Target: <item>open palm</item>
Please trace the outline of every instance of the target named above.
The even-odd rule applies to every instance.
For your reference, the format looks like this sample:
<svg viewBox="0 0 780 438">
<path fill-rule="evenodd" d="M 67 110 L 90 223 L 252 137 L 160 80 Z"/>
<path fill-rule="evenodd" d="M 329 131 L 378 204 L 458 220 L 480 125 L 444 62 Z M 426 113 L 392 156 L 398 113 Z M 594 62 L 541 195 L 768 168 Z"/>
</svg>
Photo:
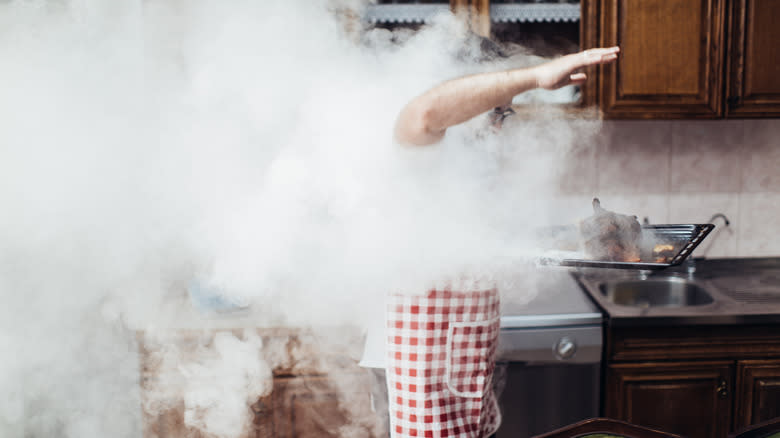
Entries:
<svg viewBox="0 0 780 438">
<path fill-rule="evenodd" d="M 610 63 L 616 60 L 619 51 L 619 47 L 611 47 L 609 48 L 595 48 L 564 56 L 540 65 L 536 67 L 537 81 L 539 87 L 552 90 L 568 85 L 584 83 L 587 78 L 585 73 L 576 71 L 582 68 L 594 65 Z"/>
</svg>

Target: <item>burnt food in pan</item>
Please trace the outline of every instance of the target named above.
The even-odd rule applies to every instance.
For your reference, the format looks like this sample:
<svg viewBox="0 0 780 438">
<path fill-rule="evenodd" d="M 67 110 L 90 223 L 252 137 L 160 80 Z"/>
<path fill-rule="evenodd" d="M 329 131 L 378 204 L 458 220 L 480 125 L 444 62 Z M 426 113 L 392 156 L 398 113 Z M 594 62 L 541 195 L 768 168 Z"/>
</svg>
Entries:
<svg viewBox="0 0 780 438">
<path fill-rule="evenodd" d="M 596 260 L 627 262 L 640 262 L 640 242 L 642 231 L 636 216 L 624 215 L 609 211 L 601 207 L 599 199 L 594 197 L 593 204 L 594 214 L 580 222 L 580 232 L 585 253 L 589 259 Z"/>
</svg>

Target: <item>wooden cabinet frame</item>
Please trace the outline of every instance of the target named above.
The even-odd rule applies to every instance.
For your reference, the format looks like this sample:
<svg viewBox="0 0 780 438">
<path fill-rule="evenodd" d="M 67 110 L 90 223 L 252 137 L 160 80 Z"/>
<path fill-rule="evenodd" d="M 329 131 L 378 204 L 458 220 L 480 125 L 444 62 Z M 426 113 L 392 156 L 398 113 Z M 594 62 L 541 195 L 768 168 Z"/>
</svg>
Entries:
<svg viewBox="0 0 780 438">
<path fill-rule="evenodd" d="M 240 338 L 249 330 L 261 338 L 264 350 L 277 359 L 273 361 L 274 368 L 260 389 L 272 385 L 272 392 L 248 396 L 257 397 L 246 405 L 248 419 L 241 436 L 245 438 L 277 438 L 340 437 L 346 429 L 353 436 L 377 437 L 386 436 L 386 426 L 374 409 L 373 397 L 376 389 L 376 378 L 370 370 L 359 366 L 355 355 L 363 340 L 352 327 L 311 330 L 274 328 L 262 329 L 170 330 L 147 338 L 143 332 L 138 332 L 143 430 L 144 438 L 166 438 L 171 437 L 202 438 L 206 435 L 186 425 L 184 420 L 185 408 L 182 396 L 187 378 L 181 374 L 181 365 L 216 354 L 213 348 L 215 335 L 226 332 Z M 169 351 L 175 351 L 174 360 L 163 360 Z M 221 382 L 208 380 L 202 384 L 219 386 Z M 336 343 L 328 340 L 339 339 Z"/>
<path fill-rule="evenodd" d="M 735 430 L 737 430 L 775 418 L 780 415 L 780 360 L 751 360 L 738 362 L 736 382 L 737 397 L 735 409 Z"/>
<path fill-rule="evenodd" d="M 698 11 L 698 16 L 691 21 L 701 26 L 684 30 L 698 33 L 688 41 L 696 41 L 691 46 L 693 58 L 689 59 L 674 46 L 664 47 L 675 40 L 666 32 L 662 35 L 654 35 L 651 29 L 660 21 L 659 17 L 646 17 L 653 8 L 653 3 L 627 0 L 594 0 L 583 2 L 581 44 L 582 48 L 620 46 L 624 50 L 616 63 L 598 67 L 599 80 L 595 85 L 598 91 L 585 93 L 585 104 L 598 104 L 608 117 L 621 118 L 716 118 L 722 116 L 722 69 L 725 9 L 723 0 L 675 0 L 688 11 Z M 652 67 L 648 60 L 639 57 L 642 50 L 660 52 L 668 50 L 666 59 L 675 59 L 679 63 L 689 62 L 697 68 L 694 83 L 683 83 L 675 90 L 662 90 L 665 81 L 674 81 L 673 77 L 659 78 L 657 84 L 653 84 L 654 76 L 643 77 L 629 76 L 626 71 L 637 72 Z M 630 8 L 640 9 L 638 13 L 631 15 Z M 626 28 L 633 29 L 629 35 Z"/>
<path fill-rule="evenodd" d="M 607 417 L 688 436 L 698 432 L 700 437 L 725 437 L 729 430 L 731 419 L 731 388 L 733 388 L 733 363 L 728 361 L 709 362 L 634 363 L 610 365 L 607 370 L 607 381 L 605 413 Z M 673 400 L 677 403 L 682 403 L 679 399 L 682 394 L 690 396 L 684 406 L 671 405 L 677 415 L 663 415 L 664 409 L 671 409 L 662 405 Z M 678 430 L 671 430 L 669 424 L 673 424 Z"/>
<path fill-rule="evenodd" d="M 773 324 L 698 326 L 613 326 L 606 324 L 604 349 L 605 371 L 602 412 L 605 416 L 691 437 L 726 438 L 728 433 L 780 416 L 780 330 Z M 652 417 L 653 401 L 666 400 L 661 396 L 666 392 L 670 400 L 680 397 L 689 397 L 690 410 L 714 425 L 708 433 L 704 434 L 692 426 L 685 414 L 667 413 L 665 418 Z M 637 410 L 642 403 L 646 408 Z"/>
<path fill-rule="evenodd" d="M 776 60 L 780 53 L 780 46 L 772 35 L 780 35 L 779 30 L 772 34 L 767 30 L 775 25 L 780 11 L 780 5 L 774 0 L 733 0 L 730 4 L 728 33 L 731 41 L 728 53 L 726 103 L 725 111 L 727 116 L 752 117 L 780 116 L 780 85 L 777 85 L 777 79 L 780 75 L 780 65 Z"/>
<path fill-rule="evenodd" d="M 582 0 L 581 47 L 586 48 L 621 45 L 623 52 L 616 63 L 591 69 L 599 78 L 591 78 L 583 88 L 583 104 L 598 105 L 606 118 L 657 119 L 678 119 L 740 117 L 780 117 L 780 64 L 773 60 L 780 57 L 780 30 L 775 23 L 780 13 L 780 2 L 772 0 Z M 655 58 L 659 68 L 647 63 L 651 61 L 641 56 Z"/>
<path fill-rule="evenodd" d="M 377 437 L 386 435 L 377 421 L 370 421 L 378 416 L 372 413 L 371 391 L 366 372 L 354 374 L 288 377 L 274 379 L 273 390 L 270 395 L 258 401 L 253 407 L 255 414 L 254 426 L 257 438 L 288 438 L 341 437 L 343 427 L 350 427 L 354 436 Z M 337 381 L 349 381 L 349 389 L 333 383 Z"/>
</svg>

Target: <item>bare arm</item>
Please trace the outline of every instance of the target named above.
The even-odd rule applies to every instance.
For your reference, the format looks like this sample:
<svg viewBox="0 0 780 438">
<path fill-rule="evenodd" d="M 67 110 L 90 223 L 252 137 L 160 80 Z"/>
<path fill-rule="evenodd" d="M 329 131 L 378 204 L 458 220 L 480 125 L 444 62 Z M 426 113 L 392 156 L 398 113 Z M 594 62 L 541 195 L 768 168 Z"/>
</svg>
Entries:
<svg viewBox="0 0 780 438">
<path fill-rule="evenodd" d="M 447 128 L 464 122 L 496 107 L 509 104 L 514 96 L 535 88 L 556 89 L 566 85 L 583 83 L 586 79 L 585 73 L 575 73 L 581 67 L 611 62 L 617 59 L 618 47 L 585 50 L 575 54 L 567 55 L 534 67 L 470 75 L 450 80 L 438 85 L 412 100 L 403 108 L 396 122 L 395 137 L 401 144 L 424 145 L 436 143 L 444 136 Z"/>
</svg>

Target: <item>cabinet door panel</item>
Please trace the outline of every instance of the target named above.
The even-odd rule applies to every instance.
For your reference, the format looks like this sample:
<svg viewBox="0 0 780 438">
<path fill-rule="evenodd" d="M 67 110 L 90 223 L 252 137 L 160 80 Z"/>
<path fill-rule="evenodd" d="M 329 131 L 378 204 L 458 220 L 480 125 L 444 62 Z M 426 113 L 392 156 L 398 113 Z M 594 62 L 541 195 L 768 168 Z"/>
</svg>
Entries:
<svg viewBox="0 0 780 438">
<path fill-rule="evenodd" d="M 722 0 L 603 0 L 601 11 L 601 29 L 600 44 L 604 46 L 621 45 L 621 55 L 616 63 L 601 67 L 600 96 L 601 105 L 606 117 L 655 118 L 671 118 L 694 117 L 712 118 L 721 116 L 721 91 L 724 13 Z"/>
<path fill-rule="evenodd" d="M 780 15 L 780 2 L 773 0 L 738 0 L 733 2 L 730 12 L 730 38 L 728 96 L 727 114 L 731 116 L 780 116 L 780 65 L 777 61 L 780 56 L 780 28 L 777 24 L 777 20 Z"/>
<path fill-rule="evenodd" d="M 276 438 L 315 438 L 353 436 L 375 437 L 384 435 L 377 413 L 373 412 L 370 385 L 365 375 L 356 374 L 343 376 L 297 377 L 276 379 L 271 397 L 273 399 L 271 416 L 266 415 L 266 421 L 255 421 L 258 437 L 272 436 Z"/>
<path fill-rule="evenodd" d="M 145 438 L 206 438 L 206 434 L 202 433 L 198 430 L 185 424 L 184 417 L 184 413 L 185 409 L 183 403 L 179 403 L 169 409 L 161 410 L 153 414 L 145 410 L 143 413 L 143 432 L 142 436 Z"/>
<path fill-rule="evenodd" d="M 688 363 L 665 363 L 613 364 L 608 367 L 605 407 L 605 416 L 694 438 L 726 437 L 730 423 L 732 372 L 731 362 L 694 362 Z"/>
<path fill-rule="evenodd" d="M 780 361 L 740 361 L 737 370 L 737 387 L 738 395 L 736 407 L 736 420 L 735 429 L 741 428 L 780 417 Z"/>
</svg>

